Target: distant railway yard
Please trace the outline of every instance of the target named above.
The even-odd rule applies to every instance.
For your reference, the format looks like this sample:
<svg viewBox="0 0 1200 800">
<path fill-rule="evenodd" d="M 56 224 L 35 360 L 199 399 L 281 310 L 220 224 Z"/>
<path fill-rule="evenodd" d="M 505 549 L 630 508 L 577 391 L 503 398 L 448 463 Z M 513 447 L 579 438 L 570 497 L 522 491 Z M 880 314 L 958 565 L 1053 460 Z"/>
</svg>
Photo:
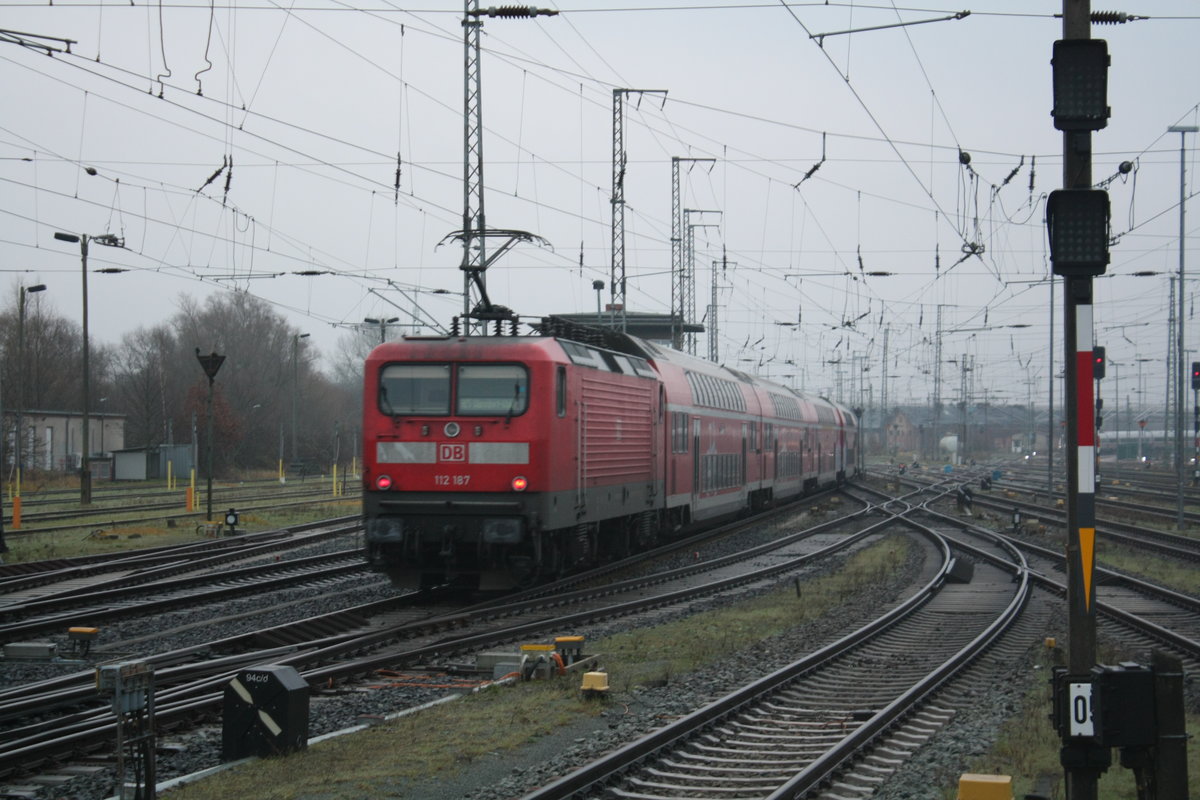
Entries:
<svg viewBox="0 0 1200 800">
<path fill-rule="evenodd" d="M 154 764 L 160 794 L 184 800 L 225 797 L 584 798 L 619 797 L 953 797 L 961 772 L 1013 775 L 1014 796 L 1062 792 L 1057 736 L 1047 720 L 1049 668 L 1062 664 L 1066 627 L 1062 525 L 1043 462 L 951 471 L 879 463 L 859 481 L 578 574 L 506 594 L 398 588 L 366 566 L 357 496 L 321 482 L 221 486 L 214 507 L 239 509 L 239 527 L 214 534 L 195 516 L 176 516 L 180 492 L 99 490 L 87 516 L 65 519 L 73 500 L 50 492 L 28 499 L 22 531 L 4 530 L 11 551 L 0 571 L 0 675 L 0 797 L 99 798 L 117 794 L 117 768 L 142 780 L 128 759 L 118 763 L 112 698 L 96 691 L 97 666 L 138 663 L 153 672 Z M 1172 511 L 1171 499 L 1113 472 L 1103 489 L 1097 595 L 1102 663 L 1175 658 L 1193 675 L 1200 663 L 1200 592 L 1195 569 L 1200 521 L 1179 532 L 1146 506 Z M 306 748 L 279 757 L 222 765 L 229 688 L 243 672 L 265 666 L 293 668 L 307 686 Z M 1102 797 L 1133 797 L 1129 772 L 1115 768 Z M 1185 705 L 1193 731 L 1200 699 L 1189 685 Z M 51 554 L 46 539 L 72 541 Z"/>
</svg>

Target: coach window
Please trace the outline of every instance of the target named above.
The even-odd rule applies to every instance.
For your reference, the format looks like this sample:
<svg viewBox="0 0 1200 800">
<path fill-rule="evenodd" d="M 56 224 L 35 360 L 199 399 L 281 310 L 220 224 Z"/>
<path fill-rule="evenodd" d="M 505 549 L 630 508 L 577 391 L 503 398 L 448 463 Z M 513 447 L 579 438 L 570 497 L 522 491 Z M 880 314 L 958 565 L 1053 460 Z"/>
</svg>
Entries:
<svg viewBox="0 0 1200 800">
<path fill-rule="evenodd" d="M 446 364 L 389 364 L 383 368 L 380 378 L 378 402 L 381 412 L 393 415 L 447 415 L 450 410 L 450 367 Z"/>
<path fill-rule="evenodd" d="M 556 372 L 556 410 L 558 418 L 565 417 L 567 405 L 567 378 L 565 366 L 558 366 Z"/>
<path fill-rule="evenodd" d="M 457 413 L 463 415 L 496 415 L 515 416 L 525 412 L 528 401 L 528 378 L 525 368 L 519 365 L 491 364 L 473 364 L 458 366 L 457 393 Z"/>
</svg>

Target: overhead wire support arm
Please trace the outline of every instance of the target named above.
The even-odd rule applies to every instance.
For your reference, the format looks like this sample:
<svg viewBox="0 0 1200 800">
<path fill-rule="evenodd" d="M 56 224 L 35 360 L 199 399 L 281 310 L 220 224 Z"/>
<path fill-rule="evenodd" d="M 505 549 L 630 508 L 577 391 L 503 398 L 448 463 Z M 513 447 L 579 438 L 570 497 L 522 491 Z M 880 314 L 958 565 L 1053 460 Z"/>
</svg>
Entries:
<svg viewBox="0 0 1200 800">
<path fill-rule="evenodd" d="M 41 51 L 48 55 L 55 53 L 71 53 L 71 45 L 76 44 L 77 40 L 5 29 L 0 29 L 0 42 L 6 42 Z M 59 47 L 34 40 L 45 40 L 49 42 L 61 43 L 65 47 Z"/>
<path fill-rule="evenodd" d="M 963 19 L 972 13 L 968 10 L 964 10 L 948 16 L 930 19 L 892 23 L 883 25 L 849 29 L 822 33 L 810 34 L 810 39 L 815 39 L 822 47 L 825 37 L 875 31 L 931 23 L 947 21 L 955 21 Z"/>
</svg>

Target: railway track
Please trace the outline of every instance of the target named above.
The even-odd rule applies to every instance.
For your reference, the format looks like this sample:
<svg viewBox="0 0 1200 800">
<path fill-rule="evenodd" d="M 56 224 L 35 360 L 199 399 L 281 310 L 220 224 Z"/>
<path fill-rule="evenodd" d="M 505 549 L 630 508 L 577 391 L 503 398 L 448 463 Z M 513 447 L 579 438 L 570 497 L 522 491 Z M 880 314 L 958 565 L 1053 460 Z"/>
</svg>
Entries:
<svg viewBox="0 0 1200 800">
<path fill-rule="evenodd" d="M 839 800 L 869 796 L 903 759 L 926 740 L 975 695 L 969 685 L 993 680 L 1045 630 L 1049 595 L 1066 595 L 1064 583 L 1037 574 L 1018 550 L 1026 545 L 928 509 L 928 502 L 915 507 L 884 496 L 880 508 L 894 514 L 929 520 L 924 533 L 976 563 L 971 584 L 949 584 L 900 624 L 880 635 L 875 623 L 660 730 L 525 796 L 525 800 L 616 797 L 643 800 L 681 797 L 784 798 L 812 796 Z M 1200 645 L 1175 629 L 1200 619 L 1186 598 L 1187 610 L 1150 608 L 1149 596 L 1164 596 L 1159 588 L 1135 582 L 1137 594 L 1106 593 L 1101 605 L 1108 633 L 1139 645 L 1168 646 L 1195 664 Z M 963 645 L 966 628 L 979 634 Z M 1029 603 L 1036 586 L 1042 600 Z M 1141 615 L 1120 608 L 1135 605 Z M 995 644 L 995 651 L 987 655 L 982 648 Z M 972 627 L 961 623 L 979 615 Z M 1167 591 L 1168 604 L 1180 601 Z M 1031 604 L 1030 613 L 1017 613 Z"/>
<path fill-rule="evenodd" d="M 280 626 L 164 657 L 156 673 L 179 681 L 158 690 L 156 704 L 162 725 L 179 730 L 214 718 L 224 684 L 248 662 L 295 665 L 319 697 L 323 687 L 344 687 L 379 668 L 400 669 L 462 661 L 475 651 L 514 639 L 578 629 L 602 619 L 628 618 L 690 608 L 698 597 L 715 596 L 739 586 L 767 585 L 848 545 L 900 525 L 925 527 L 925 546 L 939 551 L 937 572 L 930 571 L 912 597 L 924 599 L 907 623 L 890 611 L 891 627 L 880 621 L 867 626 L 859 642 L 849 636 L 814 653 L 830 660 L 823 677 L 813 662 L 786 678 L 787 667 L 755 682 L 776 678 L 783 695 L 767 701 L 787 710 L 792 725 L 777 724 L 783 713 L 770 704 L 767 712 L 752 712 L 750 702 L 731 701 L 729 713 L 703 720 L 704 733 L 685 733 L 680 741 L 700 741 L 710 747 L 727 748 L 702 737 L 717 735 L 769 746 L 768 760 L 781 763 L 783 752 L 804 750 L 765 794 L 757 784 L 746 797 L 789 797 L 821 790 L 828 797 L 863 797 L 905 757 L 955 715 L 973 694 L 962 682 L 994 680 L 995 672 L 1043 634 L 1044 614 L 1011 615 L 1018 632 L 1010 640 L 996 634 L 991 652 L 969 655 L 967 640 L 974 641 L 1000 616 L 999 605 L 1046 606 L 1017 600 L 1018 586 L 1031 585 L 1039 596 L 1063 590 L 1050 563 L 1024 566 L 1005 539 L 987 531 L 965 533 L 962 522 L 933 511 L 934 492 L 919 499 L 867 498 L 868 508 L 847 516 L 856 520 L 854 534 L 830 522 L 784 539 L 782 547 L 741 556 L 759 568 L 751 574 L 735 560 L 704 559 L 708 567 L 693 563 L 664 573 L 574 587 L 571 591 L 534 591 L 527 597 L 472 608 L 364 607 L 287 627 Z M 0 733 L 0 775 L 14 776 L 34 764 L 50 771 L 80 754 L 104 749 L 111 738 L 111 715 L 94 701 L 85 712 L 67 702 L 60 718 L 79 715 L 70 731 L 51 721 L 18 737 Z M 643 771 L 635 776 L 627 765 L 587 784 L 639 797 L 677 779 Z M 724 786 L 748 787 L 728 759 L 747 761 L 757 757 L 739 750 L 698 771 L 711 776 L 725 772 Z M 1127 636 L 1129 622 L 1118 613 L 1104 619 L 1105 628 Z M 967 560 L 975 562 L 972 583 L 956 583 L 951 579 Z M 8 694 L 0 695 L 0 719 L 17 720 L 30 708 L 4 710 Z M 84 704 L 91 673 L 82 673 L 74 689 Z M 673 776 L 678 756 L 662 756 L 668 760 L 652 768 Z M 804 679 L 800 704 L 782 686 Z M 1180 624 L 1168 615 L 1157 618 L 1162 631 Z M 641 769 L 656 757 L 645 751 L 635 756 Z M 596 797 L 575 786 L 561 796 Z M 849 687 L 836 682 L 842 672 L 852 676 Z M 947 567 L 947 553 L 953 553 L 959 566 Z M 677 763 L 694 766 L 699 759 L 689 756 Z M 1105 610 L 1120 600 L 1104 596 Z M 681 785 L 698 786 L 694 777 L 681 780 Z M 877 693 L 886 682 L 892 695 Z M 905 706 L 905 697 L 924 703 Z M 795 736 L 794 746 L 780 737 Z M 639 739 L 629 749 L 647 745 Z"/>
<path fill-rule="evenodd" d="M 103 583 L 107 579 L 130 574 L 129 584 L 209 566 L 214 567 L 227 562 L 287 549 L 340 534 L 358 519 L 357 515 L 300 524 L 284 529 L 170 545 L 84 556 L 0 565 L 0 614 L 4 606 L 26 598 L 65 593 L 76 587 Z"/>
<path fill-rule="evenodd" d="M 560 800 L 564 798 L 661 798 L 714 797 L 750 799 L 799 797 L 825 785 L 885 735 L 915 743 L 925 737 L 913 731 L 942 725 L 949 716 L 936 706 L 915 711 L 922 701 L 969 663 L 1015 621 L 1029 594 L 1029 581 L 1022 565 L 1008 571 L 989 566 L 977 570 L 971 583 L 954 583 L 963 575 L 945 538 L 931 528 L 908 522 L 940 556 L 918 591 L 865 627 L 605 757 L 526 796 L 526 800 Z M 881 756 L 872 756 L 840 779 L 839 788 L 865 798 L 891 769 Z M 907 732 L 894 727 L 908 717 Z"/>
<path fill-rule="evenodd" d="M 1200 560 L 1200 539 L 1145 526 L 1126 523 L 1106 516 L 1098 520 L 1098 530 L 1102 531 L 1107 541 L 1192 562 Z M 1004 496 L 997 494 L 1003 484 L 994 483 L 991 493 L 974 491 L 972 505 L 992 511 L 1004 518 L 1010 518 L 1014 511 L 1019 511 L 1024 519 L 1037 519 L 1065 529 L 1066 519 L 1065 511 L 1018 497 Z M 903 476 L 884 474 L 879 475 L 889 480 L 898 480 L 914 488 L 933 484 L 934 479 L 909 473 Z M 970 477 L 959 475 L 955 480 L 961 485 L 970 487 L 976 484 Z M 940 476 L 937 481 L 945 482 Z"/>
<path fill-rule="evenodd" d="M 156 688 L 156 717 L 160 725 L 175 729 L 212 718 L 220 709 L 225 685 L 240 669 L 254 663 L 288 664 L 297 668 L 318 694 L 325 688 L 370 675 L 377 669 L 426 664 L 540 632 L 569 630 L 597 619 L 625 616 L 683 604 L 740 586 L 777 580 L 777 576 L 830 556 L 870 536 L 879 525 L 860 514 L 851 515 L 860 529 L 852 535 L 830 531 L 827 524 L 778 540 L 772 553 L 761 547 L 742 557 L 754 567 L 735 567 L 728 558 L 714 559 L 707 566 L 692 564 L 674 570 L 555 593 L 531 592 L 532 597 L 494 601 L 448 613 L 431 613 L 416 596 L 401 598 L 230 639 L 154 656 L 156 677 L 165 684 Z M 33 708 L 66 709 L 33 729 L 21 728 L 0 735 L 0 776 L 13 776 L 31 768 L 47 769 L 110 743 L 113 733 L 112 713 L 96 699 L 90 671 L 39 686 L 0 695 L 0 719 L 19 720 Z"/>
<path fill-rule="evenodd" d="M 89 528 L 100 530 L 132 527 L 156 522 L 175 523 L 182 521 L 195 521 L 198 525 L 205 515 L 202 510 L 169 512 L 169 508 L 179 508 L 179 503 L 142 506 L 116 506 L 108 508 L 90 508 L 56 512 L 48 512 L 32 519 L 26 516 L 20 529 L 12 529 L 10 523 L 6 523 L 5 534 L 10 540 L 39 533 L 54 533 Z M 251 497 L 243 496 L 236 497 L 222 496 L 215 504 L 220 508 L 236 507 L 241 514 L 274 511 L 342 501 L 359 497 L 361 492 L 355 488 L 347 495 L 333 496 L 308 492 L 299 492 L 284 496 L 300 498 L 281 502 L 278 494 Z M 45 524 L 30 528 L 27 523 L 40 521 L 56 522 L 61 524 Z M 146 512 L 139 515 L 129 515 L 138 511 Z"/>
<path fill-rule="evenodd" d="M 1151 488 L 1145 484 L 1127 485 L 1107 478 L 1095 487 L 1096 506 L 1137 519 L 1152 520 L 1166 527 L 1174 527 L 1177 520 L 1177 494 L 1173 489 Z M 1006 489 L 1036 496 L 1047 496 L 1046 484 L 1028 476 L 1008 476 L 994 483 L 994 489 Z M 1192 528 L 1200 527 L 1200 513 L 1188 509 L 1200 503 L 1200 493 L 1185 490 L 1184 524 Z M 1060 488 L 1065 479 L 1056 482 L 1058 487 L 1051 497 L 1051 501 L 1061 501 L 1065 496 Z M 1123 499 L 1119 496 L 1127 496 L 1136 499 Z M 1149 499 L 1157 502 L 1144 502 Z"/>
</svg>

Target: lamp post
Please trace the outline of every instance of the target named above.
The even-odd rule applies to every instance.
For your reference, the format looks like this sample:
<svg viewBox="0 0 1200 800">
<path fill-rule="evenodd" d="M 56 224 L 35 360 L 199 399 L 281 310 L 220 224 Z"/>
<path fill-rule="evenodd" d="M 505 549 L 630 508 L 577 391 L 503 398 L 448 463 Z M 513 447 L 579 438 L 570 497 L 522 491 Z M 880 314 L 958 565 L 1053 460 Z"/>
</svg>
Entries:
<svg viewBox="0 0 1200 800">
<path fill-rule="evenodd" d="M 108 399 L 107 397 L 101 397 L 98 401 L 102 410 L 99 416 L 100 434 L 100 448 L 99 452 L 103 458 L 106 452 L 105 447 L 105 432 L 106 424 L 103 410 Z"/>
<path fill-rule="evenodd" d="M 1175 353 L 1176 357 L 1176 383 L 1175 388 L 1176 408 L 1175 431 L 1175 455 L 1177 479 L 1177 528 L 1182 529 L 1184 525 L 1184 501 L 1185 469 L 1183 453 L 1183 419 L 1185 359 L 1184 342 L 1185 212 L 1186 199 L 1185 168 L 1185 134 L 1200 131 L 1200 127 L 1188 125 L 1176 125 L 1168 127 L 1168 133 L 1180 133 L 1180 192 L 1179 215 L 1179 248 L 1177 328 Z"/>
<path fill-rule="evenodd" d="M 598 325 L 602 324 L 601 295 L 602 290 L 605 288 L 605 281 L 596 279 L 598 280 L 593 280 L 592 287 L 596 292 L 597 324 Z"/>
<path fill-rule="evenodd" d="M 298 383 L 298 344 L 300 339 L 310 337 L 308 333 L 293 335 L 292 349 L 293 387 L 291 401 L 291 460 L 294 466 L 297 462 L 297 405 Z"/>
<path fill-rule="evenodd" d="M 387 326 L 396 323 L 400 317 L 382 318 L 364 318 L 364 322 L 373 325 L 378 325 L 380 330 L 380 345 L 386 342 L 386 330 Z"/>
<path fill-rule="evenodd" d="M 80 243 L 81 255 L 82 297 L 82 360 L 83 384 L 80 485 L 80 505 L 91 505 L 91 475 L 89 459 L 90 438 L 89 423 L 90 385 L 87 264 L 89 240 L 99 244 L 112 247 L 124 247 L 124 239 L 109 233 L 91 236 L 84 234 L 74 234 L 55 231 L 54 238 L 60 241 Z"/>
<path fill-rule="evenodd" d="M 26 395 L 24 329 L 26 297 L 27 293 L 35 293 L 45 291 L 47 287 L 43 284 L 38 284 L 29 287 L 21 286 L 19 290 L 18 321 L 18 402 L 16 421 L 16 438 L 15 459 L 17 479 L 17 495 L 20 495 L 21 479 L 23 467 L 23 452 L 24 448 L 23 425 L 23 413 L 26 402 Z"/>
</svg>

